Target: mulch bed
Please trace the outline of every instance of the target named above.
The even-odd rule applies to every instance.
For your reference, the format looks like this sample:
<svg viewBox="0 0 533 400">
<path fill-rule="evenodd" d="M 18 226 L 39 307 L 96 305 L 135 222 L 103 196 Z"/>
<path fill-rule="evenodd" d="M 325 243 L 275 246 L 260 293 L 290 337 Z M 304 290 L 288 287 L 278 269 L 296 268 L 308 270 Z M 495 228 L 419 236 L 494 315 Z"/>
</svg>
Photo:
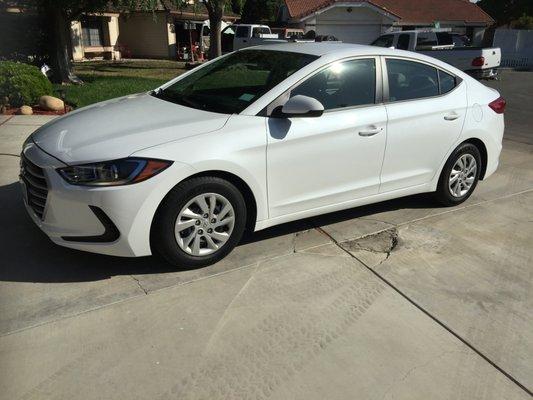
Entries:
<svg viewBox="0 0 533 400">
<path fill-rule="evenodd" d="M 53 111 L 45 110 L 37 106 L 33 107 L 32 106 L 33 111 L 33 115 L 63 115 L 68 112 L 72 111 L 72 107 L 67 105 L 66 108 L 66 113 L 64 110 L 58 111 Z M 17 115 L 18 113 L 19 108 L 8 108 L 4 113 L 4 115 Z"/>
</svg>

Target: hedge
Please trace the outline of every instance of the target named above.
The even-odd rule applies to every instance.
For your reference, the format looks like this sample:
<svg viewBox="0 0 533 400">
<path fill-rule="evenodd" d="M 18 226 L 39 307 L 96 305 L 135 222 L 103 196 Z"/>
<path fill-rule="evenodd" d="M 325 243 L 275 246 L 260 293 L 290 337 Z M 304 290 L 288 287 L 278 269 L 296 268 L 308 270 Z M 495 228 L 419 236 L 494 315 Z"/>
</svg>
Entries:
<svg viewBox="0 0 533 400">
<path fill-rule="evenodd" d="M 40 97 L 44 95 L 50 95 L 54 92 L 51 82 L 41 72 L 37 67 L 27 64 L 9 61 L 0 61 L 0 104 L 6 103 L 13 107 L 19 107 L 23 105 L 33 105 L 37 104 Z"/>
</svg>

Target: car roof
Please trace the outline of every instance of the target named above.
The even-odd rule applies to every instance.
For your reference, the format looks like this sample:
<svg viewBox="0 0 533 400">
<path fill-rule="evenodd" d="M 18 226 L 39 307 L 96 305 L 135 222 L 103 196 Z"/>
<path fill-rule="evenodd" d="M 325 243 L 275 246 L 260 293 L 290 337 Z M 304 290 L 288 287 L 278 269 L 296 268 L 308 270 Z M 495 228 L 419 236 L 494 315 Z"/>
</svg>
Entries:
<svg viewBox="0 0 533 400">
<path fill-rule="evenodd" d="M 366 45 L 351 44 L 338 42 L 293 42 L 289 43 L 278 43 L 248 47 L 239 51 L 253 51 L 257 50 L 278 51 L 298 53 L 320 56 L 337 53 L 349 53 L 355 55 L 387 55 L 392 54 L 389 49 Z"/>
</svg>

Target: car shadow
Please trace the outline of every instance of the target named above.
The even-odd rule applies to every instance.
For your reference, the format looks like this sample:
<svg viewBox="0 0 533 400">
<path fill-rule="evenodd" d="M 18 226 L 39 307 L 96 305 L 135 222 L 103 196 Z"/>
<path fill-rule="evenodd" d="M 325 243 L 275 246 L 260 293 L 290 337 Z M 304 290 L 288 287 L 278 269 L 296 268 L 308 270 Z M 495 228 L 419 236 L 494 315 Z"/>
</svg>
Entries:
<svg viewBox="0 0 533 400">
<path fill-rule="evenodd" d="M 0 273 L 0 281 L 12 282 L 55 283 L 81 282 L 102 280 L 119 275 L 133 275 L 176 272 L 176 268 L 155 257 L 124 258 L 101 255 L 79 251 L 62 247 L 55 244 L 32 222 L 23 205 L 19 185 L 17 182 L 0 187 L 0 242 L 2 246 Z M 402 209 L 427 208 L 434 206 L 433 201 L 427 196 L 417 195 L 337 212 L 284 224 L 251 234 L 244 238 L 240 245 L 255 243 L 268 239 L 338 222 L 366 216 L 381 212 Z"/>
</svg>

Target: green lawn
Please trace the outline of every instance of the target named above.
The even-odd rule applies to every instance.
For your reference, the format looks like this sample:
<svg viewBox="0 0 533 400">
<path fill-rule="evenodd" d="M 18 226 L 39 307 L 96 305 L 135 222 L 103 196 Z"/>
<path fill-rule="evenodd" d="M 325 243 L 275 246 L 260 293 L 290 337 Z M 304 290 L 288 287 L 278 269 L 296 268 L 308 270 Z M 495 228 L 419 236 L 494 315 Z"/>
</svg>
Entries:
<svg viewBox="0 0 533 400">
<path fill-rule="evenodd" d="M 81 85 L 56 86 L 56 90 L 64 90 L 67 103 L 77 108 L 105 100 L 130 94 L 148 91 L 177 76 L 185 71 L 183 63 L 169 60 L 126 60 L 117 62 L 105 61 L 83 62 L 74 64 L 74 73 L 86 83 Z"/>
</svg>

